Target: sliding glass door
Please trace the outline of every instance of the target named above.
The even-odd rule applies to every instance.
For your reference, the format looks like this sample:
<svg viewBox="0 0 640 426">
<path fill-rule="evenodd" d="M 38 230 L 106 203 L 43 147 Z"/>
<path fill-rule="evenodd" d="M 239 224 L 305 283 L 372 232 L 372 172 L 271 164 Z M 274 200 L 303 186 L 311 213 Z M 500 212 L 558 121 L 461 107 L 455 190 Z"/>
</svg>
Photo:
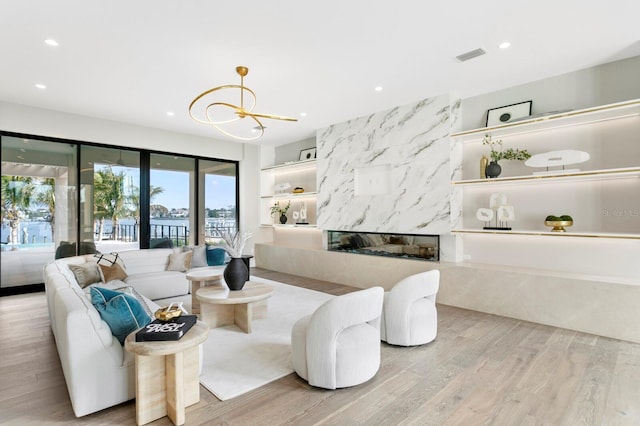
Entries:
<svg viewBox="0 0 640 426">
<path fill-rule="evenodd" d="M 234 162 L 152 152 L 137 149 L 95 145 L 74 141 L 33 139 L 1 132 L 2 152 L 2 233 L 1 238 L 2 288 L 42 283 L 42 267 L 51 260 L 83 254 L 104 253 L 145 248 L 172 247 L 216 242 L 216 228 L 236 229 L 238 221 L 238 163 Z"/>
<path fill-rule="evenodd" d="M 80 153 L 80 237 L 79 254 L 84 254 L 138 249 L 140 245 L 139 213 L 140 207 L 140 152 L 130 150 L 82 145 Z"/>
<path fill-rule="evenodd" d="M 2 288 L 42 283 L 42 266 L 51 260 L 67 247 L 75 249 L 76 239 L 76 196 L 77 192 L 76 145 L 7 136 L 1 138 L 2 152 L 2 219 L 1 284 Z"/>
<path fill-rule="evenodd" d="M 216 228 L 236 229 L 239 220 L 237 198 L 238 191 L 237 168 L 237 163 L 207 160 L 199 160 L 199 204 L 200 208 L 199 215 L 200 243 L 216 241 Z"/>
<path fill-rule="evenodd" d="M 195 159 L 193 158 L 162 154 L 151 154 L 150 159 L 149 209 L 150 215 L 150 248 L 169 246 L 181 246 L 191 244 L 196 244 L 195 237 L 198 233 L 192 232 L 196 227 L 196 221 L 195 208 L 196 204 L 195 189 Z"/>
</svg>

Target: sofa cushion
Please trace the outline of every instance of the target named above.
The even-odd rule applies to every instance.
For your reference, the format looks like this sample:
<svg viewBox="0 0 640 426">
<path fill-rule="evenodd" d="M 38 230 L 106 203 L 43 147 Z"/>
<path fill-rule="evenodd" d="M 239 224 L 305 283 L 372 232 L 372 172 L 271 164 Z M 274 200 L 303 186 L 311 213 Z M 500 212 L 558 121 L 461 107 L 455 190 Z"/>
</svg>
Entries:
<svg viewBox="0 0 640 426">
<path fill-rule="evenodd" d="M 173 253 L 169 255 L 169 263 L 167 266 L 167 271 L 172 271 L 185 272 L 191 267 L 191 263 L 193 255 L 193 251 L 189 251 L 181 253 Z"/>
<path fill-rule="evenodd" d="M 102 278 L 100 272 L 98 265 L 94 262 L 88 262 L 83 264 L 77 265 L 70 264 L 69 267 L 80 287 L 83 288 L 92 284 L 100 282 Z"/>
<path fill-rule="evenodd" d="M 208 266 L 207 261 L 207 246 L 203 245 L 199 246 L 184 246 L 184 252 L 190 251 L 193 253 L 190 268 L 200 267 L 204 267 Z"/>
<path fill-rule="evenodd" d="M 151 322 L 151 319 L 136 298 L 130 295 L 116 291 L 98 287 L 91 287 L 91 297 L 92 303 L 99 312 L 101 317 L 109 326 L 113 335 L 114 335 L 122 345 L 127 335 Z"/>
<path fill-rule="evenodd" d="M 166 271 L 151 272 L 140 274 L 131 274 L 125 281 L 126 285 L 132 286 L 140 293 L 151 300 L 162 299 L 170 297 L 189 294 L 190 283 L 186 278 L 186 273 L 175 271 Z"/>
</svg>

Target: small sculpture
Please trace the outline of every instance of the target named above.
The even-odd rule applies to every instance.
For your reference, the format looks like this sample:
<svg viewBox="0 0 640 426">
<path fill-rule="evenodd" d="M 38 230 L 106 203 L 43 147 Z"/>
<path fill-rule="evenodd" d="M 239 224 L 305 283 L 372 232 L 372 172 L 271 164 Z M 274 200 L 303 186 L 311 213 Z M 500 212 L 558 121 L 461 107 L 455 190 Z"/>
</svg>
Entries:
<svg viewBox="0 0 640 426">
<path fill-rule="evenodd" d="M 507 198 L 506 194 L 498 193 L 494 193 L 490 195 L 489 202 L 490 208 L 481 208 L 477 210 L 476 216 L 478 220 L 485 222 L 484 230 L 511 230 L 508 223 L 515 220 L 514 206 L 507 205 Z M 491 226 L 490 223 L 494 216 L 496 219 L 495 226 Z"/>
</svg>

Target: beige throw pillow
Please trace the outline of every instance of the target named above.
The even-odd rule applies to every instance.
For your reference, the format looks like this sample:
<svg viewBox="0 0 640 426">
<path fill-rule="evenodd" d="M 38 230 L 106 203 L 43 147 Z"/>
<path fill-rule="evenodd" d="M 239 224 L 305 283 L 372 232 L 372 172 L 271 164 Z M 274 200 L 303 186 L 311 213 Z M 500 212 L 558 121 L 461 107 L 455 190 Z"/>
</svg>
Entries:
<svg viewBox="0 0 640 426">
<path fill-rule="evenodd" d="M 97 264 L 99 265 L 102 282 L 106 283 L 113 280 L 123 280 L 127 278 L 126 268 L 124 262 L 118 253 L 113 252 L 106 254 L 97 254 L 93 256 L 97 259 Z"/>
<path fill-rule="evenodd" d="M 84 288 L 92 284 L 97 283 L 101 281 L 101 277 L 99 269 L 97 263 L 90 262 L 85 264 L 73 265 L 74 264 L 69 265 L 69 268 L 73 273 L 77 281 L 81 288 Z"/>
<path fill-rule="evenodd" d="M 167 271 L 173 271 L 186 272 L 191 266 L 191 262 L 193 254 L 192 250 L 184 253 L 176 253 L 170 254 L 169 259 L 169 263 L 167 267 Z"/>
<path fill-rule="evenodd" d="M 110 266 L 105 265 L 101 264 L 99 265 L 103 278 L 103 282 L 107 283 L 113 280 L 125 280 L 128 276 L 126 272 L 122 266 L 118 263 L 115 263 Z"/>
</svg>

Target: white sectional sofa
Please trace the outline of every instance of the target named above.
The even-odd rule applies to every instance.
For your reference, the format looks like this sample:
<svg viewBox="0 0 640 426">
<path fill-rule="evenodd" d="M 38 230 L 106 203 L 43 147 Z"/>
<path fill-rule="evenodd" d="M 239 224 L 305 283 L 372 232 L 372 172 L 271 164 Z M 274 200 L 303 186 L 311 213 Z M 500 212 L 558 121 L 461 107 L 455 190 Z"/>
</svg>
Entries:
<svg viewBox="0 0 640 426">
<path fill-rule="evenodd" d="M 126 351 L 117 339 L 113 336 L 109 327 L 92 304 L 87 289 L 81 288 L 69 265 L 80 265 L 98 260 L 92 254 L 55 260 L 44 267 L 44 282 L 51 324 L 74 412 L 79 417 L 135 398 L 135 375 L 134 356 Z M 127 278 L 122 281 L 92 284 L 112 288 L 130 286 L 143 296 L 150 308 L 154 310 L 176 299 L 183 301 L 189 301 L 190 284 L 184 272 L 166 271 L 170 256 L 176 249 L 135 250 L 118 253 L 126 267 Z"/>
</svg>

